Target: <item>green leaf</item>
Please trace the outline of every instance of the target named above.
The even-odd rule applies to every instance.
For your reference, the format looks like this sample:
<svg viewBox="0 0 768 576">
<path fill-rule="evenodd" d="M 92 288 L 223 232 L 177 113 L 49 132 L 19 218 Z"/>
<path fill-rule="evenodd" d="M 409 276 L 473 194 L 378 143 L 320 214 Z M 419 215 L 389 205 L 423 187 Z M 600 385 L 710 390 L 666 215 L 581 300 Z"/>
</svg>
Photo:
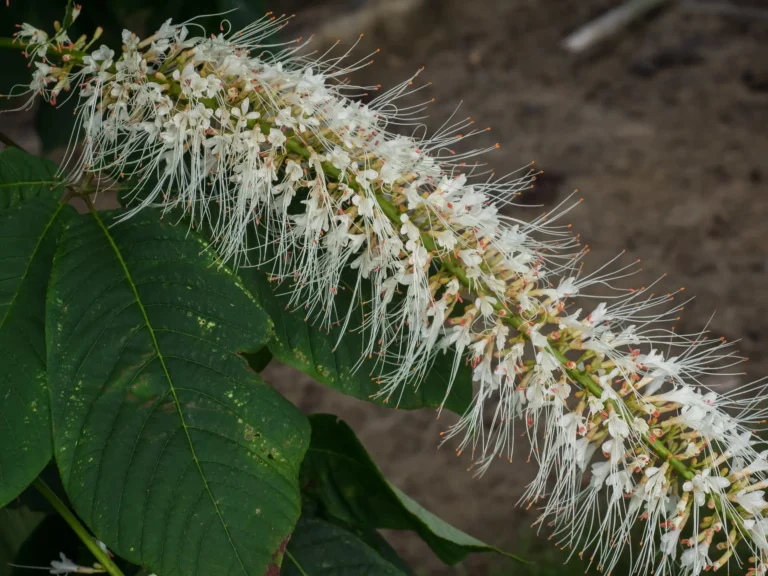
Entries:
<svg viewBox="0 0 768 576">
<path fill-rule="evenodd" d="M 275 336 L 268 346 L 276 359 L 298 369 L 337 391 L 364 400 L 408 410 L 429 407 L 439 407 L 445 399 L 445 407 L 461 415 L 470 404 L 472 396 L 472 377 L 470 368 L 462 364 L 459 370 L 450 395 L 446 398 L 452 363 L 438 360 L 427 375 L 416 386 L 410 385 L 403 388 L 403 394 L 399 399 L 394 397 L 387 402 L 382 398 L 373 398 L 380 388 L 371 374 L 376 374 L 375 361 L 367 358 L 355 369 L 356 365 L 363 354 L 363 341 L 355 332 L 348 333 L 339 341 L 341 327 L 335 325 L 329 333 L 322 331 L 306 319 L 301 309 L 297 310 L 289 307 L 290 297 L 280 293 L 285 291 L 285 286 L 279 287 L 269 282 L 265 273 L 255 268 L 243 268 L 238 272 L 248 288 L 270 314 L 275 324 Z M 346 303 L 341 292 L 337 297 L 339 310 L 346 310 Z"/>
<path fill-rule="evenodd" d="M 239 353 L 259 350 L 271 336 L 271 321 L 229 269 L 215 267 L 215 258 L 201 238 L 183 228 L 162 224 L 153 211 L 147 211 L 117 225 L 110 215 L 88 214 L 69 225 L 55 259 L 47 307 L 48 351 L 55 453 L 64 485 L 75 510 L 101 540 L 122 557 L 165 576 L 259 575 L 276 571 L 300 511 L 298 470 L 308 444 L 307 418 L 250 370 Z"/>
<path fill-rule="evenodd" d="M 3 368 L 0 377 L 0 448 L 0 507 L 17 497 L 34 479 L 50 460 L 52 455 L 49 401 L 46 383 L 45 345 L 45 295 L 56 245 L 64 223 L 74 212 L 72 208 L 58 202 L 61 187 L 54 177 L 55 167 L 51 163 L 31 156 L 13 147 L 0 152 L 0 347 L 3 351 Z"/>
<path fill-rule="evenodd" d="M 64 183 L 57 175 L 57 166 L 49 160 L 33 156 L 14 147 L 10 147 L 0 151 L 0 210 L 18 206 L 34 200 L 58 200 L 64 191 Z"/>
<path fill-rule="evenodd" d="M 405 576 L 405 573 L 383 558 L 378 552 L 352 533 L 332 523 L 316 518 L 302 518 L 298 523 L 287 550 L 287 558 L 280 573 L 283 576 L 356 576 L 360 575 L 373 576 Z"/>
<path fill-rule="evenodd" d="M 451 526 L 422 507 L 385 479 L 349 426 L 332 415 L 319 414 L 310 416 L 312 435 L 310 447 L 301 469 L 302 486 L 307 494 L 315 498 L 322 504 L 326 515 L 336 518 L 348 524 L 390 529 L 413 530 L 427 543 L 442 561 L 448 564 L 455 564 L 472 552 L 496 552 L 520 560 L 480 541 Z"/>
</svg>

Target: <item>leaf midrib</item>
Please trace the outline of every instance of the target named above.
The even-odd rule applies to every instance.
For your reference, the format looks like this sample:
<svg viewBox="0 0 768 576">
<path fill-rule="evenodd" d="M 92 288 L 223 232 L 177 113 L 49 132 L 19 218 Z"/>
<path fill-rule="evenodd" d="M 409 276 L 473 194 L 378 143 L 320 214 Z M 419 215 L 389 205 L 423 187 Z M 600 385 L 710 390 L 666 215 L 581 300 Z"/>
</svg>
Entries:
<svg viewBox="0 0 768 576">
<path fill-rule="evenodd" d="M 0 183 L 0 188 L 37 185 L 50 184 L 55 186 L 63 184 L 60 180 L 43 180 L 39 181 L 24 181 L 5 183 Z"/>
<path fill-rule="evenodd" d="M 154 331 L 150 322 L 144 306 L 139 296 L 137 288 L 119 248 L 105 225 L 96 211 L 91 210 L 91 214 L 104 234 L 113 250 L 134 295 L 135 299 L 151 338 L 156 353 L 169 387 L 194 461 L 203 484 L 219 519 L 232 549 L 244 574 L 249 574 L 230 534 L 228 527 L 223 517 L 216 500 L 212 493 L 197 456 L 181 407 L 177 394 Z"/>
</svg>

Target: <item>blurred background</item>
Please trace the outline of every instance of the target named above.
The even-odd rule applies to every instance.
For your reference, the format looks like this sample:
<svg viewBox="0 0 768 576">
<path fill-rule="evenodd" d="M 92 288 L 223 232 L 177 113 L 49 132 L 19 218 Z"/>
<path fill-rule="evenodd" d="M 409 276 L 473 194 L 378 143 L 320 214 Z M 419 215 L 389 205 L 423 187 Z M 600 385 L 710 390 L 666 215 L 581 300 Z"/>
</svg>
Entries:
<svg viewBox="0 0 768 576">
<path fill-rule="evenodd" d="M 568 36 L 620 5 L 622 0 L 239 0 L 82 1 L 81 28 L 105 27 L 104 43 L 119 46 L 119 31 L 126 26 L 143 36 L 169 16 L 176 20 L 239 8 L 227 17 L 236 25 L 248 23 L 269 10 L 296 14 L 283 39 L 314 34 L 313 46 L 322 51 L 339 39 L 348 46 L 365 34 L 355 52 L 362 57 L 380 47 L 374 64 L 354 74 L 354 83 L 389 88 L 425 66 L 421 79 L 433 83 L 418 96 L 434 100 L 427 125 L 436 129 L 455 111 L 493 129 L 477 138 L 473 146 L 502 145 L 486 159 L 497 173 L 505 173 L 533 160 L 544 173 L 523 200 L 522 217 L 533 216 L 563 200 L 577 188 L 586 201 L 572 213 L 573 226 L 592 249 L 586 265 L 596 265 L 626 249 L 626 260 L 643 259 L 642 285 L 666 274 L 660 289 L 684 288 L 697 298 L 688 305 L 677 329 L 688 333 L 708 325 L 714 334 L 741 340 L 738 347 L 749 359 L 743 376 L 729 376 L 726 384 L 768 375 L 768 86 L 768 3 L 764 0 L 630 1 L 631 7 L 648 7 L 605 40 L 582 46 L 583 36 Z M 447 413 L 393 411 L 339 395 L 287 367 L 273 364 L 265 372 L 266 379 L 307 412 L 334 412 L 350 424 L 389 479 L 437 515 L 475 537 L 526 557 L 537 564 L 523 567 L 503 558 L 475 555 L 457 567 L 445 568 L 422 543 L 406 534 L 386 534 L 417 573 L 441 575 L 521 575 L 582 574 L 586 567 L 576 558 L 563 568 L 567 555 L 529 527 L 537 512 L 515 506 L 533 472 L 522 441 L 513 464 L 500 461 L 481 479 L 467 472 L 469 457 L 457 457 L 449 445 L 438 450 L 439 435 L 453 420 Z M 0 115 L 0 129 L 30 151 L 60 159 L 68 138 L 68 114 L 39 104 L 29 112 Z M 63 0 L 11 0 L 8 8 L 0 5 L 0 36 L 10 36 L 15 23 L 25 21 L 47 29 L 63 12 Z M 25 65 L 18 53 L 1 53 L 0 93 L 24 77 Z"/>
</svg>

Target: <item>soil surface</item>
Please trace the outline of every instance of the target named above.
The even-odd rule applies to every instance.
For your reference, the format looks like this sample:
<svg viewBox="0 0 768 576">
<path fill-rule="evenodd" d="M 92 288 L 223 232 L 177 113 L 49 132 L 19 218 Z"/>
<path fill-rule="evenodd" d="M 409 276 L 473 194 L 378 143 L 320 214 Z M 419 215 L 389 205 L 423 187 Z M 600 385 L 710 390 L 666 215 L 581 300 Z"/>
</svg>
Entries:
<svg viewBox="0 0 768 576">
<path fill-rule="evenodd" d="M 364 33 L 356 54 L 381 49 L 373 65 L 355 74 L 355 83 L 391 87 L 425 65 L 421 78 L 433 84 L 419 95 L 435 99 L 427 124 L 435 129 L 463 102 L 459 117 L 468 115 L 493 131 L 478 137 L 475 146 L 502 144 L 487 160 L 498 175 L 533 160 L 545 172 L 524 201 L 549 208 L 577 189 L 586 201 L 571 214 L 572 223 L 592 249 L 586 264 L 592 268 L 626 249 L 625 261 L 641 258 L 643 271 L 632 282 L 641 286 L 665 274 L 660 290 L 686 287 L 685 296 L 694 296 L 677 327 L 681 333 L 702 330 L 707 323 L 714 334 L 741 340 L 738 346 L 748 360 L 745 379 L 768 375 L 768 224 L 768 20 L 712 13 L 693 4 L 671 3 L 586 54 L 575 58 L 561 47 L 564 36 L 619 3 L 614 0 L 476 0 L 374 1 L 366 2 L 288 3 L 297 13 L 298 36 L 315 31 L 318 50 L 340 38 L 347 43 Z M 469 458 L 457 457 L 449 445 L 438 450 L 439 434 L 452 420 L 444 414 L 437 422 L 434 412 L 393 412 L 340 396 L 285 367 L 271 366 L 266 378 L 308 412 L 334 412 L 349 422 L 389 478 L 425 506 L 473 536 L 533 558 L 563 558 L 547 550 L 552 545 L 529 531 L 536 512 L 515 506 L 533 472 L 522 440 L 514 465 L 500 461 L 481 479 L 466 472 Z M 430 574 L 562 574 L 562 570 L 527 567 L 477 554 L 458 567 L 444 568 L 413 538 L 396 534 L 391 540 L 416 570 Z M 758 1 L 729 4 L 737 8 L 766 8 Z M 524 217 L 538 214 L 543 207 L 518 211 Z M 583 573 L 576 565 L 568 573 Z"/>
</svg>

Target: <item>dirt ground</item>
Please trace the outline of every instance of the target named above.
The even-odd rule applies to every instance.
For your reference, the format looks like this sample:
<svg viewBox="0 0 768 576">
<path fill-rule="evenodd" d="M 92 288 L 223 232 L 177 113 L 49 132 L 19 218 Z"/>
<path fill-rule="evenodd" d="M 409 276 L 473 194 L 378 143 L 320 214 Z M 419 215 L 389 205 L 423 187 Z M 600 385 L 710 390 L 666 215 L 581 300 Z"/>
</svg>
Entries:
<svg viewBox="0 0 768 576">
<path fill-rule="evenodd" d="M 749 379 L 768 374 L 768 288 L 768 131 L 768 19 L 711 13 L 692 2 L 673 2 L 585 56 L 573 57 L 560 46 L 565 35 L 620 2 L 609 0 L 271 0 L 276 11 L 296 11 L 295 34 L 317 33 L 318 49 L 340 37 L 346 43 L 365 32 L 358 53 L 381 48 L 374 65 L 357 73 L 356 82 L 390 87 L 425 65 L 424 79 L 434 84 L 423 94 L 434 99 L 429 126 L 438 127 L 462 101 L 462 112 L 493 131 L 477 138 L 477 147 L 499 142 L 502 147 L 487 159 L 499 175 L 533 160 L 545 172 L 524 202 L 551 207 L 576 189 L 586 202 L 572 213 L 572 223 L 592 249 L 587 264 L 593 266 L 626 249 L 625 260 L 643 259 L 640 286 L 668 273 L 661 285 L 667 290 L 683 287 L 697 298 L 688 305 L 677 329 L 686 332 L 702 329 L 716 309 L 709 328 L 716 334 L 740 341 Z M 528 529 L 536 513 L 515 506 L 534 470 L 526 465 L 523 445 L 514 464 L 499 462 L 481 479 L 465 471 L 470 462 L 446 447 L 438 451 L 439 433 L 452 422 L 449 414 L 436 420 L 434 412 L 391 411 L 341 396 L 287 367 L 272 364 L 265 372 L 266 379 L 307 412 L 333 412 L 349 422 L 385 473 L 398 486 L 438 515 L 477 538 L 547 564 L 551 567 L 523 567 L 496 557 L 475 555 L 458 567 L 444 568 L 416 538 L 390 533 L 392 542 L 418 573 L 441 575 L 564 575 L 546 538 L 538 538 Z M 768 8 L 763 0 L 731 1 L 729 7 Z M 8 116 L 4 128 L 23 141 L 23 119 L 15 131 Z M 520 216 L 537 214 L 542 208 L 520 208 Z M 567 573 L 582 573 L 577 565 Z"/>
<path fill-rule="evenodd" d="M 619 2 L 612 0 L 373 0 L 319 3 L 301 10 L 302 2 L 274 3 L 297 11 L 297 30 L 317 33 L 318 47 L 366 33 L 358 52 L 381 48 L 374 65 L 360 72 L 355 81 L 388 87 L 425 65 L 424 79 L 433 83 L 425 94 L 434 98 L 429 125 L 437 128 L 462 100 L 462 114 L 494 129 L 477 140 L 478 147 L 498 142 L 502 145 L 488 160 L 499 174 L 533 160 L 545 173 L 526 201 L 550 207 L 576 189 L 586 202 L 572 214 L 572 223 L 592 249 L 587 264 L 593 266 L 626 249 L 626 260 L 641 258 L 644 270 L 635 283 L 643 285 L 666 273 L 663 289 L 686 288 L 686 295 L 697 296 L 686 308 L 679 331 L 701 330 L 716 310 L 709 328 L 730 340 L 742 338 L 739 348 L 748 358 L 746 379 L 768 374 L 768 291 L 765 286 L 768 276 L 768 20 L 715 14 L 692 5 L 671 4 L 585 56 L 574 57 L 560 48 L 564 36 Z M 546 539 L 532 536 L 529 527 L 536 514 L 514 506 L 532 474 L 522 449 L 514 465 L 500 462 L 479 480 L 464 470 L 470 463 L 447 447 L 437 451 L 438 433 L 451 422 L 445 415 L 437 422 L 434 413 L 393 412 L 345 398 L 284 367 L 271 366 L 265 377 L 308 412 L 336 412 L 351 424 L 388 477 L 425 506 L 473 536 L 533 558 L 563 558 L 549 553 Z M 550 574 L 545 568 L 522 567 L 478 554 L 457 568 L 444 568 L 414 539 L 394 534 L 393 542 L 415 569 L 427 574 Z M 731 3 L 735 7 L 760 7 L 758 2 Z M 531 208 L 520 213 L 534 215 L 542 208 Z"/>
</svg>

